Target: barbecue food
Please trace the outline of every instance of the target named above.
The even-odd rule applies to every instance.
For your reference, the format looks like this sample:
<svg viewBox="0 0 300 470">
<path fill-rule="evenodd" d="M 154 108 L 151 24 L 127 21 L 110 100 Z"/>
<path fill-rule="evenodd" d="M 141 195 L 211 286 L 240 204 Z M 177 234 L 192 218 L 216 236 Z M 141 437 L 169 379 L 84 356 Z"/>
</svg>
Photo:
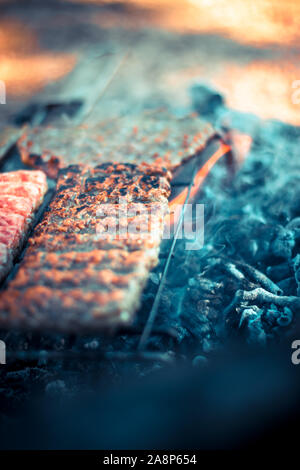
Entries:
<svg viewBox="0 0 300 470">
<path fill-rule="evenodd" d="M 47 184 L 45 174 L 39 171 L 28 171 L 20 171 L 5 173 L 0 173 L 0 281 L 2 281 L 12 267 L 12 263 L 15 256 L 21 248 L 33 218 L 34 212 L 40 205 L 47 190 Z"/>
<path fill-rule="evenodd" d="M 102 164 L 95 168 L 73 165 L 60 171 L 55 195 L 41 223 L 37 226 L 16 276 L 0 298 L 0 325 L 6 327 L 13 326 L 40 329 L 44 328 L 63 331 L 85 331 L 129 323 L 139 305 L 140 295 L 151 269 L 157 262 L 165 215 L 168 209 L 168 202 L 170 173 L 165 169 L 147 164 Z M 134 227 L 129 226 L 133 221 Z"/>
<path fill-rule="evenodd" d="M 21 130 L 17 128 L 12 127 L 8 127 L 1 130 L 0 131 L 0 161 L 3 159 L 6 153 L 17 141 L 21 133 Z"/>
<path fill-rule="evenodd" d="M 45 127 L 27 128 L 18 143 L 23 162 L 36 168 L 43 169 L 51 178 L 56 178 L 58 170 L 63 167 L 73 164 L 83 163 L 95 165 L 107 162 L 125 162 L 138 164 L 144 162 L 151 164 L 158 164 L 169 169 L 176 167 L 183 161 L 203 149 L 208 140 L 215 134 L 211 125 L 194 116 L 190 116 L 180 119 L 161 111 L 150 113 L 144 113 L 140 118 L 128 117 L 115 119 L 91 126 L 84 125 L 76 127 Z"/>
</svg>

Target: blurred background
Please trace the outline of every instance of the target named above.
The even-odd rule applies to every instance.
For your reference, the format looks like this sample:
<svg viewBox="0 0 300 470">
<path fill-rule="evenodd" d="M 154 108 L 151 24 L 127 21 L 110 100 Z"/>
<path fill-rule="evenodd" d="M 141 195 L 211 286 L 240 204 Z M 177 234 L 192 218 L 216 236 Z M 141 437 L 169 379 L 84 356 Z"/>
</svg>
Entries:
<svg viewBox="0 0 300 470">
<path fill-rule="evenodd" d="M 102 57 L 121 57 L 130 50 L 130 58 L 106 96 L 105 113 L 121 114 L 133 108 L 167 105 L 177 110 L 191 108 L 191 84 L 200 82 L 221 93 L 238 129 L 249 134 L 256 144 L 234 184 L 228 190 L 212 179 L 203 194 L 203 203 L 213 202 L 217 216 L 211 231 L 217 238 L 216 253 L 222 245 L 228 259 L 256 244 L 258 254 L 265 252 L 269 256 L 269 239 L 291 220 L 299 219 L 299 168 L 297 164 L 300 135 L 296 126 L 300 126 L 300 2 L 293 0 L 134 0 L 113 2 L 104 0 L 0 0 L 0 79 L 6 83 L 6 105 L 0 105 L 0 127 L 12 121 L 28 103 L 51 96 L 51 86 L 55 87 L 88 58 L 98 62 L 101 73 L 107 73 Z M 58 361 L 22 360 L 0 371 L 0 447 L 7 448 L 225 448 L 265 445 L 266 435 L 271 449 L 293 445 L 293 424 L 298 418 L 299 394 L 299 369 L 291 364 L 291 340 L 300 337 L 294 322 L 283 341 L 285 329 L 275 326 L 272 348 L 262 348 L 254 326 L 255 347 L 249 350 L 244 336 L 225 350 L 208 351 L 209 367 L 203 358 L 202 325 L 203 306 L 191 320 L 196 346 L 191 355 L 200 354 L 200 359 L 192 361 L 188 350 L 190 335 L 181 355 L 182 363 L 166 368 L 156 364 L 145 367 L 138 363 L 125 366 L 113 361 L 104 367 L 99 361 L 71 361 L 63 357 L 69 342 L 57 336 L 57 350 L 63 353 Z M 224 311 L 224 298 L 240 287 L 227 273 L 222 273 L 225 288 L 217 295 L 208 297 L 207 304 L 218 301 L 217 312 Z M 262 267 L 261 260 L 250 253 L 246 259 L 250 265 Z M 35 339 L 30 334 L 21 340 L 28 352 Z M 289 274 L 293 284 L 284 287 L 289 295 L 297 289 L 295 279 Z M 293 229 L 298 239 L 293 255 L 299 250 L 300 238 L 298 221 Z M 88 80 L 77 93 L 87 93 L 91 85 Z M 206 259 L 198 258 L 197 267 L 206 267 Z M 285 231 L 279 242 L 286 247 Z M 225 234 L 217 235 L 221 226 L 225 226 Z M 247 116 L 240 113 L 255 115 L 255 122 Z M 77 97 L 74 86 L 69 95 Z M 120 340 L 129 343 L 124 335 Z M 282 121 L 278 126 L 272 120 Z M 213 246 L 213 236 L 208 242 Z"/>
<path fill-rule="evenodd" d="M 300 3 L 292 0 L 172 0 L 132 0 L 115 2 L 95 0 L 48 0 L 44 1 L 30 0 L 0 0 L 0 78 L 7 84 L 8 106 L 0 109 L 2 115 L 15 111 L 20 101 L 27 99 L 46 85 L 62 77 L 73 69 L 86 45 L 102 38 L 108 41 L 119 36 L 138 47 L 139 40 L 150 31 L 157 31 L 156 54 L 162 54 L 161 60 L 170 62 L 170 68 L 159 79 L 163 87 L 178 87 L 178 98 L 183 100 L 187 98 L 179 94 L 192 81 L 199 78 L 209 82 L 225 94 L 228 105 L 233 108 L 252 113 L 264 118 L 275 118 L 294 124 L 300 122 L 297 90 L 300 77 L 299 44 Z M 172 41 L 177 45 L 164 56 L 165 45 Z M 176 69 L 171 63 L 180 53 L 180 61 L 176 60 Z M 160 50 L 160 41 L 164 46 Z"/>
</svg>

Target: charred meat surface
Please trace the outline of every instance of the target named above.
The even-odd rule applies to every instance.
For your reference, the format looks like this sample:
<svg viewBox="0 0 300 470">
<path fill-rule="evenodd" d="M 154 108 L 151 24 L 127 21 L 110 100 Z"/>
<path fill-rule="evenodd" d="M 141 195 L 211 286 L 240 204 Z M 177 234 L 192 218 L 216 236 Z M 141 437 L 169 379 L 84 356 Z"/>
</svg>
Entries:
<svg viewBox="0 0 300 470">
<path fill-rule="evenodd" d="M 95 165 L 107 162 L 126 162 L 137 164 L 144 162 L 161 166 L 171 169 L 177 166 L 184 160 L 194 155 L 203 149 L 208 140 L 215 134 L 213 127 L 208 123 L 193 115 L 178 119 L 163 110 L 144 114 L 138 117 L 128 117 L 118 118 L 97 124 L 72 127 L 41 127 L 27 128 L 18 143 L 23 162 L 35 168 L 44 170 L 50 177 L 55 178 L 59 169 L 68 165 L 82 163 Z"/>
<path fill-rule="evenodd" d="M 157 262 L 165 215 L 168 209 L 168 202 L 170 173 L 165 169 L 145 164 L 103 164 L 93 169 L 83 166 L 74 165 L 60 171 L 55 196 L 29 242 L 29 246 L 16 276 L 0 299 L 0 322 L 3 327 L 15 326 L 36 329 L 46 328 L 64 331 L 82 331 L 130 323 L 139 304 L 141 292 L 148 277 L 149 271 Z"/>
<path fill-rule="evenodd" d="M 44 173 L 40 171 L 22 171 L 0 173 L 0 282 L 7 275 L 12 266 L 13 259 L 21 248 L 32 221 L 35 212 L 41 204 L 47 189 L 47 181 Z"/>
</svg>

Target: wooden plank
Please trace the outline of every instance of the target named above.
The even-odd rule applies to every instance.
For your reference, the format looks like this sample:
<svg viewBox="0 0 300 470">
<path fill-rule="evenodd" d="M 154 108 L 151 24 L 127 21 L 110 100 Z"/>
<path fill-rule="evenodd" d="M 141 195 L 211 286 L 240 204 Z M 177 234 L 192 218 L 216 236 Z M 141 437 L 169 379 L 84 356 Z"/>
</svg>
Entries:
<svg viewBox="0 0 300 470">
<path fill-rule="evenodd" d="M 78 118 L 81 121 L 86 113 L 92 108 L 93 104 L 105 90 L 121 64 L 124 56 L 124 51 L 120 45 L 117 51 L 95 50 L 91 48 L 83 53 L 80 53 L 78 62 L 73 71 L 61 80 L 50 84 L 39 94 L 35 96 L 34 102 L 40 104 L 61 104 L 79 101 L 83 103 L 83 107 Z"/>
</svg>

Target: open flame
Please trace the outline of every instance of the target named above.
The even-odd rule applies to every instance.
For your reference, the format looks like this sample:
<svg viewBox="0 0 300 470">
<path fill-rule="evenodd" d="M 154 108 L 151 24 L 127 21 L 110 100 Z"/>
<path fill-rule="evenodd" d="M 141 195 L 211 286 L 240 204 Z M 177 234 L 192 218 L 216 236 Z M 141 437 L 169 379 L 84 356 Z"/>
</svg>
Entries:
<svg viewBox="0 0 300 470">
<path fill-rule="evenodd" d="M 231 151 L 234 157 L 235 163 L 238 167 L 242 165 L 247 156 L 250 151 L 253 140 L 251 136 L 247 134 L 238 132 L 237 130 L 231 129 L 224 135 L 226 142 L 231 146 Z"/>
<path fill-rule="evenodd" d="M 195 176 L 193 185 L 190 192 L 189 199 L 190 201 L 196 195 L 204 182 L 206 178 L 216 163 L 224 156 L 231 151 L 230 145 L 221 142 L 219 147 L 216 151 L 197 172 Z M 178 206 L 182 206 L 185 204 L 189 191 L 187 187 L 182 191 L 173 199 L 169 203 L 169 214 L 166 215 L 165 222 L 166 225 L 174 226 L 176 223 L 179 215 L 177 210 Z"/>
</svg>

